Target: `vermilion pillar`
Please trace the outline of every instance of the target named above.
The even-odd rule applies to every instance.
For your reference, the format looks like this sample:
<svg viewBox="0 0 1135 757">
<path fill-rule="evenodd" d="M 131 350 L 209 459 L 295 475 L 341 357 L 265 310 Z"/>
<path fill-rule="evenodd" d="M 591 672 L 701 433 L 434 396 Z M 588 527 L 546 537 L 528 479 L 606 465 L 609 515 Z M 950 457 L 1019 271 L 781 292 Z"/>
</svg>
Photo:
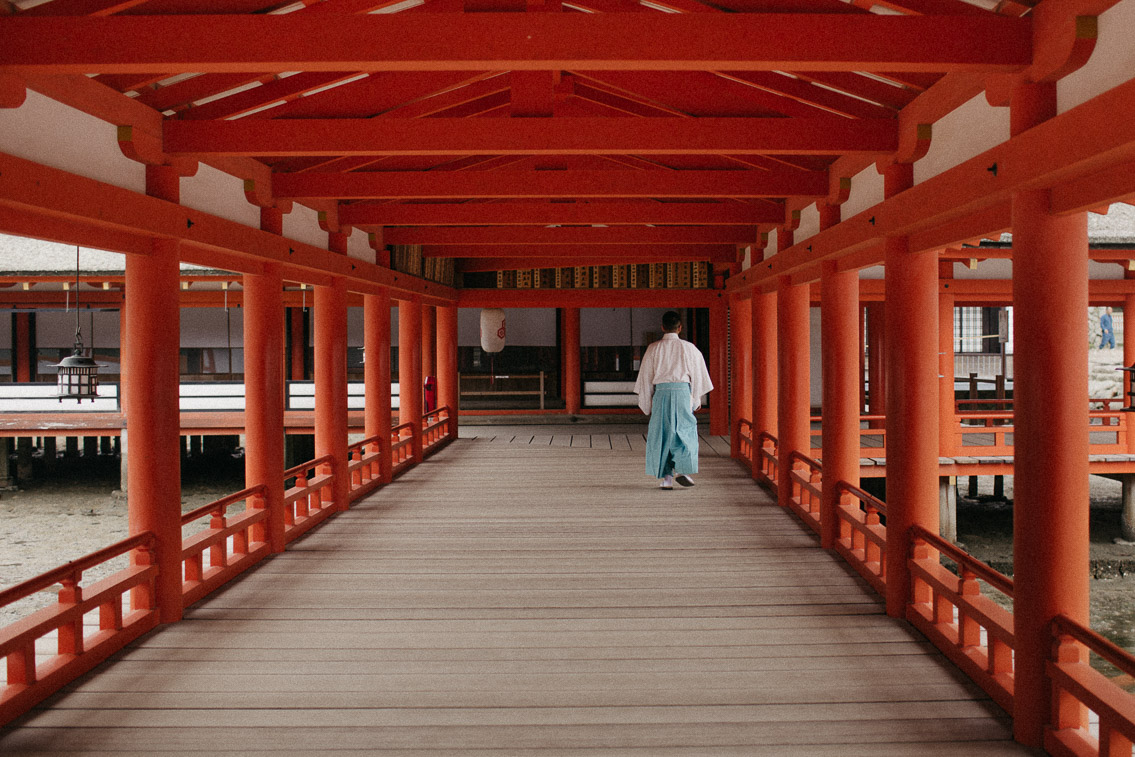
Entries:
<svg viewBox="0 0 1135 757">
<path fill-rule="evenodd" d="M 751 296 L 752 368 L 752 394 L 754 450 L 752 473 L 754 478 L 759 478 L 758 434 L 764 431 L 776 437 L 778 431 L 777 413 L 778 403 L 777 384 L 778 378 L 776 293 L 764 293 L 754 289 Z"/>
<path fill-rule="evenodd" d="M 126 362 L 122 379 L 127 422 L 129 426 L 129 450 L 136 451 L 127 465 L 129 533 L 153 532 L 156 538 L 153 560 L 159 568 L 155 600 L 161 623 L 179 621 L 183 611 L 182 595 L 179 380 L 179 273 L 178 242 L 166 239 L 154 239 L 150 255 L 126 255 Z M 179 201 L 178 177 L 171 167 L 146 166 L 147 193 L 173 203 Z"/>
<path fill-rule="evenodd" d="M 951 457 L 956 454 L 958 425 L 957 424 L 954 379 L 954 325 L 953 318 L 955 298 L 951 290 L 952 276 L 940 276 L 942 287 L 938 300 L 939 404 L 939 455 L 945 457 Z M 952 267 L 952 263 L 947 263 L 942 265 Z"/>
<path fill-rule="evenodd" d="M 745 300 L 733 299 L 730 304 L 732 355 L 731 378 L 732 396 L 730 424 L 731 456 L 736 459 L 740 457 L 740 426 L 739 422 L 740 418 L 752 419 L 752 403 L 751 399 L 752 387 L 751 373 L 752 367 L 752 355 L 751 304 Z"/>
<path fill-rule="evenodd" d="M 568 414 L 578 414 L 581 407 L 581 389 L 582 385 L 580 355 L 580 313 L 578 308 L 563 308 L 561 314 L 561 327 L 562 331 L 561 340 L 563 352 L 564 378 L 563 394 Z"/>
<path fill-rule="evenodd" d="M 262 273 L 245 275 L 243 279 L 244 299 L 244 375 L 246 399 L 245 421 L 246 441 L 245 471 L 246 485 L 250 487 L 261 485 L 266 487 L 265 507 L 268 511 L 266 534 L 262 534 L 273 552 L 282 552 L 285 546 L 284 521 L 284 376 L 283 353 L 284 337 L 283 320 L 282 275 L 278 265 L 266 264 Z M 263 229 L 270 230 L 272 218 L 281 216 L 279 210 L 268 208 L 261 210 Z M 268 215 L 269 225 L 263 222 Z"/>
<path fill-rule="evenodd" d="M 710 433 L 714 435 L 729 435 L 729 412 L 728 389 L 729 364 L 728 355 L 728 314 L 727 303 L 723 295 L 709 307 L 710 327 L 710 358 L 708 368 L 715 391 L 709 395 L 710 421 Z"/>
<path fill-rule="evenodd" d="M 458 310 L 455 305 L 437 306 L 436 313 L 436 322 L 437 342 L 436 340 L 438 391 L 439 405 L 449 407 L 449 435 L 456 439 L 458 432 L 459 401 L 458 350 Z"/>
<path fill-rule="evenodd" d="M 867 399 L 868 415 L 883 415 L 886 411 L 886 351 L 885 347 L 886 329 L 886 305 L 882 301 L 866 305 L 867 371 L 868 390 Z M 883 423 L 878 421 L 871 421 L 871 428 L 883 428 Z"/>
<path fill-rule="evenodd" d="M 306 342 L 304 338 L 305 322 L 305 312 L 303 308 L 294 308 L 288 308 L 288 314 L 290 329 L 290 344 L 291 358 L 289 368 L 289 379 L 295 381 L 302 381 L 306 379 L 305 363 L 306 347 Z"/>
<path fill-rule="evenodd" d="M 345 279 L 334 278 L 329 285 L 316 286 L 314 294 L 315 402 L 315 453 L 317 457 L 332 455 L 336 477 L 333 493 L 337 509 L 344 510 L 349 506 L 350 479 L 348 471 L 347 342 L 347 292 Z M 329 233 L 329 250 L 346 254 L 346 233 Z"/>
<path fill-rule="evenodd" d="M 437 315 L 436 310 L 432 305 L 422 304 L 422 346 L 423 376 L 437 376 Z"/>
<path fill-rule="evenodd" d="M 808 285 L 793 285 L 787 275 L 778 279 L 777 290 L 778 406 L 779 444 L 778 502 L 786 507 L 791 497 L 790 473 L 792 466 L 790 459 L 792 452 L 810 453 L 810 294 Z"/>
<path fill-rule="evenodd" d="M 938 454 L 938 266 L 936 252 L 910 253 L 906 237 L 888 237 L 885 241 L 887 315 L 886 324 L 886 356 L 887 530 L 887 612 L 893 617 L 904 617 L 911 593 L 909 562 L 911 543 L 910 528 L 918 524 L 937 534 L 939 525 Z M 884 171 L 885 195 L 890 198 L 913 185 L 913 165 L 896 163 Z"/>
<path fill-rule="evenodd" d="M 1088 377 L 1087 373 L 1088 243 L 1086 213 L 1051 216 L 1048 189 L 1017 192 L 1012 199 L 1014 342 L 1014 510 L 1014 585 L 1015 669 L 1014 730 L 1017 740 L 1031 746 L 1042 746 L 1044 726 L 1052 714 L 1051 685 L 1045 669 L 1052 650 L 1051 620 L 1059 614 L 1088 624 L 1089 574 L 1089 480 Z M 1011 104 L 1011 131 L 1014 136 L 1056 115 L 1055 84 L 1031 85 L 1019 85 Z"/>
<path fill-rule="evenodd" d="M 398 305 L 399 311 L 399 425 L 410 423 L 412 431 L 412 459 L 416 462 L 422 461 L 422 436 L 421 421 L 423 414 L 423 390 L 421 346 L 422 308 L 419 302 L 401 300 Z"/>
<path fill-rule="evenodd" d="M 385 291 L 379 294 L 368 294 L 364 296 L 364 380 L 365 384 L 364 419 L 366 437 L 378 437 L 379 467 L 379 478 L 384 484 L 392 480 L 391 440 L 392 421 L 391 396 L 390 336 L 391 332 L 390 316 L 391 300 L 389 294 Z"/>
<path fill-rule="evenodd" d="M 859 401 L 860 395 L 858 325 L 859 282 L 857 271 L 838 271 L 834 261 L 824 262 L 821 271 L 821 344 L 823 352 L 822 369 L 822 451 L 823 467 L 820 524 L 821 547 L 833 549 L 838 532 L 836 511 L 839 500 L 837 489 L 839 482 L 859 485 L 860 427 Z M 821 230 L 839 223 L 840 209 L 835 205 L 821 205 Z"/>
</svg>

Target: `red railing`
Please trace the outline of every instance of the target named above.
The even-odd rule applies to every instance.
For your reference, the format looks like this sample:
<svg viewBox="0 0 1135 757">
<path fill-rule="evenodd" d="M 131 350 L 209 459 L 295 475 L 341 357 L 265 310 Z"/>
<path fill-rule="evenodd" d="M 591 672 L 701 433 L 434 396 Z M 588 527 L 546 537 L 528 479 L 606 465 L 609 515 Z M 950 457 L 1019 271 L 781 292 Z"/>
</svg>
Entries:
<svg viewBox="0 0 1135 757">
<path fill-rule="evenodd" d="M 284 512 L 285 538 L 288 543 L 312 528 L 335 511 L 334 492 L 335 475 L 333 470 L 334 458 L 329 455 L 318 458 L 285 471 L 284 476 L 285 480 L 295 478 L 293 485 L 285 491 L 285 505 Z"/>
<path fill-rule="evenodd" d="M 183 603 L 187 606 L 205 596 L 269 554 L 266 532 L 268 512 L 265 508 L 266 487 L 261 485 L 240 491 L 182 515 L 181 522 L 183 527 L 203 518 L 210 518 L 206 529 L 182 540 L 183 581 L 182 585 Z M 241 502 L 246 504 L 244 511 L 230 517 L 227 513 L 228 507 Z"/>
<path fill-rule="evenodd" d="M 789 505 L 805 523 L 818 533 L 820 529 L 820 504 L 822 496 L 822 467 L 816 460 L 798 451 L 793 451 L 789 458 L 788 475 L 790 490 Z"/>
<path fill-rule="evenodd" d="M 1135 656 L 1069 618 L 1060 615 L 1053 622 L 1053 655 L 1046 667 L 1053 683 L 1053 719 L 1045 738 L 1045 747 L 1052 755 L 1081 757 L 1088 755 L 1103 757 L 1130 756 L 1135 742 L 1135 697 L 1089 664 L 1088 652 L 1093 652 L 1128 678 L 1135 677 Z M 1089 711 L 1098 717 L 1098 730 L 1094 734 Z"/>
<path fill-rule="evenodd" d="M 443 442 L 450 438 L 450 410 L 447 406 L 443 406 L 424 415 L 422 421 L 423 447 L 423 453 L 428 453 L 441 446 Z"/>
<path fill-rule="evenodd" d="M 855 486 L 841 480 L 837 485 L 838 503 L 836 509 L 838 521 L 838 534 L 835 545 L 835 550 L 881 594 L 885 594 L 886 580 L 886 529 L 880 520 L 886 516 L 886 505 L 880 500 Z"/>
<path fill-rule="evenodd" d="M 768 485 L 775 492 L 777 488 L 779 461 L 778 456 L 778 439 L 767 432 L 760 432 L 757 437 L 757 456 L 754 462 L 758 467 L 757 479 Z"/>
<path fill-rule="evenodd" d="M 738 424 L 738 432 L 737 436 L 739 443 L 738 459 L 744 462 L 747 467 L 752 471 L 754 457 L 753 453 L 754 449 L 753 428 L 751 421 L 740 417 L 737 422 Z"/>
<path fill-rule="evenodd" d="M 1014 641 L 1012 612 L 982 593 L 982 582 L 1011 601 L 1013 597 L 1013 583 L 1011 579 L 994 570 L 943 538 L 918 525 L 911 529 L 913 543 L 910 561 L 912 597 L 907 609 L 908 619 L 950 659 L 985 690 L 1005 710 L 1011 712 L 1014 687 L 1013 655 Z M 958 569 L 956 574 L 941 564 L 941 556 L 953 561 Z"/>
<path fill-rule="evenodd" d="M 0 698 L 0 724 L 8 722 L 68 682 L 86 672 L 131 641 L 155 626 L 158 621 L 154 600 L 156 572 L 152 557 L 154 534 L 145 531 L 0 592 L 0 608 L 61 584 L 57 603 L 42 608 L 0 630 L 0 657 L 6 658 L 7 672 Z M 84 572 L 127 554 L 130 558 L 130 565 L 86 587 L 80 585 Z M 97 612 L 90 626 L 85 625 L 86 615 Z M 55 638 L 55 651 L 48 651 L 52 634 Z"/>
<path fill-rule="evenodd" d="M 391 432 L 392 438 L 391 445 L 392 467 L 392 475 L 396 475 L 414 465 L 413 454 L 413 424 L 408 422 L 394 427 Z"/>
<path fill-rule="evenodd" d="M 380 461 L 384 453 L 380 436 L 372 436 L 348 446 L 348 471 L 350 478 L 350 496 L 353 501 L 371 492 L 381 484 L 381 468 Z"/>
</svg>

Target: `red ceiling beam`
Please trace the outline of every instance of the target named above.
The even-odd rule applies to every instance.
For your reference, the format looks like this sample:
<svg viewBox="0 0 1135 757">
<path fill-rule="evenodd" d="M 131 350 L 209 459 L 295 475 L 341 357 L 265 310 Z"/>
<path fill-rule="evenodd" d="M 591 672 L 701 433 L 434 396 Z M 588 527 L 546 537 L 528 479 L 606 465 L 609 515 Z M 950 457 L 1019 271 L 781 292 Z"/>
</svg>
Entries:
<svg viewBox="0 0 1135 757">
<path fill-rule="evenodd" d="M 827 173 L 784 169 L 776 170 L 702 171 L 649 171 L 617 170 L 456 172 L 450 171 L 416 172 L 374 172 L 275 174 L 273 178 L 273 196 L 280 198 L 390 199 L 401 198 L 436 199 L 493 198 L 591 198 L 595 197 L 710 198 L 724 197 L 753 198 L 796 196 L 826 196 L 830 190 Z"/>
<path fill-rule="evenodd" d="M 426 226 L 596 224 L 620 225 L 629 224 L 692 225 L 781 224 L 785 218 L 784 208 L 775 204 L 658 202 L 554 203 L 448 203 L 344 205 L 339 208 L 340 223 L 356 226 Z"/>
<path fill-rule="evenodd" d="M 542 289 L 463 289 L 458 292 L 457 306 L 465 308 L 502 307 L 527 308 L 558 307 L 665 307 L 673 308 L 694 307 L 709 307 L 723 301 L 726 296 L 725 290 L 700 289 L 564 289 L 551 291 Z"/>
<path fill-rule="evenodd" d="M 597 245 L 624 244 L 653 245 L 720 244 L 749 244 L 757 242 L 758 234 L 756 226 L 623 226 L 601 227 L 579 226 L 551 228 L 535 226 L 490 226 L 486 227 L 399 227 L 383 229 L 384 244 L 467 245 L 474 244 L 509 245 L 542 245 L 546 244 Z"/>
<path fill-rule="evenodd" d="M 456 14 L 441 25 L 429 14 L 328 15 L 324 14 L 70 17 L 34 18 L 15 16 L 0 18 L 0 67 L 24 73 L 145 73 L 159 70 L 213 73 L 303 71 L 461 70 L 773 70 L 931 72 L 958 70 L 1011 73 L 1032 63 L 1032 27 L 1030 21 L 991 14 L 980 16 L 882 16 L 871 14 L 637 14 L 517 13 L 513 14 Z"/>
<path fill-rule="evenodd" d="M 587 265 L 589 259 L 626 257 L 626 262 L 659 253 L 658 245 L 642 244 L 598 244 L 500 245 L 487 244 L 483 245 L 452 245 L 422 246 L 422 257 L 471 258 L 485 258 L 506 257 L 530 259 L 534 262 L 527 267 L 541 265 L 548 267 L 554 266 Z M 664 251 L 682 260 L 712 260 L 716 262 L 737 262 L 737 246 L 733 244 L 670 244 Z"/>
<path fill-rule="evenodd" d="M 834 117 L 813 119 L 761 118 L 620 118 L 444 119 L 315 119 L 210 121 L 206 122 L 168 121 L 164 124 L 164 151 L 182 155 L 296 156 L 401 155 L 590 155 L 612 154 L 737 155 L 760 154 L 827 155 L 842 153 L 891 153 L 898 147 L 897 123 L 893 119 L 859 120 Z"/>
<path fill-rule="evenodd" d="M 765 261 L 759 269 L 751 269 L 731 279 L 731 287 L 746 289 L 804 269 L 815 269 L 822 260 L 837 259 L 879 246 L 879 240 L 889 236 L 911 236 L 946 227 L 950 222 L 989 211 L 995 227 L 999 211 L 989 209 L 1003 205 L 1020 189 L 1053 189 L 1086 183 L 1080 181 L 1095 175 L 1106 175 L 1118 165 L 1135 164 L 1135 81 L 1126 82 L 1005 142 L 801 242 Z"/>
<path fill-rule="evenodd" d="M 389 288 L 395 297 L 402 292 L 439 302 L 449 301 L 456 295 L 452 288 L 263 231 L 206 213 L 0 152 L 0 207 L 63 219 L 70 224 L 83 225 L 113 232 L 177 240 L 183 244 L 182 260 L 198 263 L 221 261 L 219 267 L 238 272 L 258 272 L 266 261 L 278 263 L 313 284 L 330 277 L 342 277 L 351 291 L 368 292 Z"/>
<path fill-rule="evenodd" d="M 542 268 L 571 267 L 550 259 L 514 257 L 501 257 L 497 258 L 477 258 L 457 259 L 456 270 L 461 273 L 472 273 L 505 270 L 516 270 Z M 655 248 L 663 251 L 646 254 L 606 256 L 577 261 L 577 264 L 594 266 L 664 263 L 693 262 L 704 259 L 666 252 L 664 248 Z M 710 261 L 730 264 L 736 262 L 735 258 L 727 259 Z"/>
</svg>

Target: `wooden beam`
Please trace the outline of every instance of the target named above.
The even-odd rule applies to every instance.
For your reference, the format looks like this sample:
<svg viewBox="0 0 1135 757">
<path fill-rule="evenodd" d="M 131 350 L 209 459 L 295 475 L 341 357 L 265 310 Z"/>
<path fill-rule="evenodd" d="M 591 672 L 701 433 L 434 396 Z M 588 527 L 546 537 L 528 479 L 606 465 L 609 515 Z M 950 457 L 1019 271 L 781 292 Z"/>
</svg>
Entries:
<svg viewBox="0 0 1135 757">
<path fill-rule="evenodd" d="M 530 259 L 535 262 L 526 267 L 586 265 L 591 258 L 627 258 L 621 262 L 637 262 L 641 257 L 659 253 L 659 245 L 641 244 L 523 245 L 456 245 L 422 246 L 422 257 L 471 258 L 485 258 L 506 257 Z M 712 260 L 716 262 L 737 262 L 736 245 L 688 244 L 666 245 L 665 253 L 678 256 L 683 260 Z"/>
<path fill-rule="evenodd" d="M 396 298 L 400 293 L 450 303 L 456 295 L 452 288 L 253 228 L 203 212 L 6 154 L 0 152 L 0 207 L 46 215 L 67 221 L 114 232 L 178 240 L 196 253 L 186 253 L 183 257 L 214 252 L 239 272 L 257 272 L 264 262 L 274 262 L 314 277 L 342 277 L 352 291 L 367 292 L 388 288 Z"/>
<path fill-rule="evenodd" d="M 384 229 L 384 244 L 463 245 L 596 245 L 627 244 L 645 245 L 730 244 L 734 245 L 755 243 L 760 233 L 755 226 L 741 225 L 737 226 L 619 226 L 607 227 L 573 226 L 551 228 L 539 226 L 439 227 L 400 227 Z"/>
<path fill-rule="evenodd" d="M 813 119 L 760 118 L 615 118 L 478 119 L 450 118 L 408 119 L 303 119 L 212 121 L 166 121 L 163 127 L 165 151 L 173 155 L 220 155 L 269 157 L 378 155 L 593 155 L 616 154 L 657 155 L 750 155 L 754 154 L 829 155 L 839 153 L 891 153 L 898 147 L 897 123 L 890 119 L 817 118 Z"/>
<path fill-rule="evenodd" d="M 725 203 L 709 202 L 613 202 L 579 203 L 485 203 L 357 204 L 340 206 L 339 223 L 355 226 L 458 226 L 481 225 L 583 225 L 600 224 L 615 225 L 638 224 L 671 225 L 723 225 L 784 223 L 784 206 L 771 203 L 750 204 L 738 202 Z"/>
<path fill-rule="evenodd" d="M 785 169 L 773 170 L 668 171 L 604 170 L 532 171 L 507 170 L 485 171 L 379 171 L 371 172 L 274 174 L 272 195 L 279 198 L 389 199 L 556 198 L 648 197 L 653 198 L 756 198 L 798 196 L 820 197 L 828 194 L 829 182 L 826 172 Z"/>
<path fill-rule="evenodd" d="M 20 15 L 0 18 L 0 69 L 41 73 L 146 73 L 156 71 L 232 72 L 430 70 L 784 70 L 893 72 L 1018 71 L 1032 62 L 1031 22 L 997 15 L 904 17 L 867 14 L 623 14 L 520 13 L 516 14 L 454 14 L 442 25 L 430 14 L 338 15 L 333 22 L 319 14 L 77 17 L 31 18 Z"/>
<path fill-rule="evenodd" d="M 567 264 L 561 264 L 556 261 L 544 258 L 500 257 L 490 258 L 464 258 L 456 260 L 456 270 L 461 273 L 487 272 L 492 271 L 567 267 Z M 585 264 L 589 266 L 600 266 L 663 263 L 700 262 L 699 259 L 693 259 L 686 255 L 668 252 L 666 247 L 660 247 L 654 252 L 644 252 L 641 256 L 623 254 L 607 257 L 601 256 L 578 261 L 578 264 Z M 710 262 L 733 263 L 736 259 L 730 259 Z"/>
<path fill-rule="evenodd" d="M 541 289 L 461 289 L 458 294 L 457 306 L 470 308 L 497 307 L 535 308 L 548 307 L 708 307 L 726 298 L 725 290 L 697 289 L 564 289 L 554 290 L 554 300 L 550 296 L 553 291 Z"/>
</svg>

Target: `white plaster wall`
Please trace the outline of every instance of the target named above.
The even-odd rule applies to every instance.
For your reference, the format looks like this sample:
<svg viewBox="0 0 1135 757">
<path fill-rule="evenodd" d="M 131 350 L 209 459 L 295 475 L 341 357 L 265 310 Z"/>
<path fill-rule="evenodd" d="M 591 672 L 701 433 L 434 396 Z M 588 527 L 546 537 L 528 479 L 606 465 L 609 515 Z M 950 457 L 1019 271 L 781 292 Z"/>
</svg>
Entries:
<svg viewBox="0 0 1135 757">
<path fill-rule="evenodd" d="M 1009 139 L 1009 108 L 989 106 L 983 92 L 948 114 L 933 125 L 933 135 L 928 154 L 914 164 L 914 178 L 916 183 L 921 183 Z"/>
<path fill-rule="evenodd" d="M 816 205 L 812 204 L 802 210 L 799 227 L 795 232 L 794 241 L 798 243 L 813 236 L 819 232 L 819 214 Z"/>
<path fill-rule="evenodd" d="M 328 236 L 318 225 L 318 212 L 305 206 L 295 203 L 291 212 L 283 216 L 283 236 L 298 241 L 327 250 Z"/>
<path fill-rule="evenodd" d="M 1062 113 L 1122 83 L 1135 77 L 1135 46 L 1132 42 L 1132 33 L 1135 28 L 1135 0 L 1123 0 L 1099 17 L 1099 34 L 1095 48 L 1090 59 L 1082 68 L 1059 81 L 1057 86 L 1058 112 Z"/>
<path fill-rule="evenodd" d="M 226 323 L 226 311 L 222 308 L 180 308 L 180 346 L 191 348 L 223 348 L 228 346 Z M 241 308 L 230 307 L 232 344 L 234 348 L 243 347 L 243 312 Z"/>
<path fill-rule="evenodd" d="M 1004 258 L 981 260 L 973 270 L 966 265 L 955 263 L 953 267 L 955 279 L 977 279 L 1004 280 L 1012 278 L 1012 261 Z M 980 257 L 980 250 L 974 250 L 975 257 Z"/>
<path fill-rule="evenodd" d="M 764 250 L 755 256 L 755 260 L 764 260 L 776 253 L 778 246 L 779 229 L 774 229 L 768 234 L 768 243 Z"/>
<path fill-rule="evenodd" d="M 853 177 L 848 200 L 843 204 L 842 218 L 847 219 L 883 201 L 883 177 L 880 175 L 873 164 Z"/>
<path fill-rule="evenodd" d="M 145 193 L 145 170 L 143 165 L 124 156 L 118 148 L 116 126 L 29 90 L 24 104 L 14 109 L 0 109 L 0 151 L 137 192 Z"/>
<path fill-rule="evenodd" d="M 1093 261 L 1089 261 L 1089 280 L 1122 280 L 1124 277 L 1124 267 L 1116 263 L 1108 263 Z"/>
<path fill-rule="evenodd" d="M 885 267 L 881 265 L 860 269 L 858 278 L 863 279 L 877 280 L 885 278 Z"/>
<path fill-rule="evenodd" d="M 70 348 L 74 345 L 75 325 L 75 313 L 62 310 L 36 310 L 36 347 L 49 348 Z M 84 345 L 88 348 L 92 347 L 116 349 L 120 347 L 119 335 L 120 317 L 118 310 L 85 310 L 81 312 L 80 321 Z M 10 318 L 0 318 L 6 322 L 0 329 L 2 333 L 6 326 L 10 332 Z M 11 341 L 4 341 L 0 334 L 0 347 L 6 347 Z"/>
<path fill-rule="evenodd" d="M 51 272 L 65 271 L 74 274 L 75 262 L 75 246 L 43 240 L 0 234 L 0 271 Z M 121 272 L 125 270 L 125 258 L 124 254 L 81 247 L 79 261 L 81 272 L 106 271 Z"/>
<path fill-rule="evenodd" d="M 506 345 L 521 346 L 553 346 L 557 344 L 556 323 L 556 311 L 552 308 L 507 308 L 505 312 L 507 334 Z M 461 308 L 458 312 L 458 346 L 480 346 L 480 308 Z"/>
<path fill-rule="evenodd" d="M 259 208 L 248 202 L 243 190 L 243 180 L 237 178 L 201 163 L 194 176 L 182 178 L 180 182 L 180 200 L 182 205 L 254 228 L 259 228 L 260 220 Z"/>
<path fill-rule="evenodd" d="M 348 239 L 348 256 L 357 259 L 372 263 L 375 261 L 375 251 L 370 247 L 368 234 L 360 229 L 354 229 Z"/>
</svg>

